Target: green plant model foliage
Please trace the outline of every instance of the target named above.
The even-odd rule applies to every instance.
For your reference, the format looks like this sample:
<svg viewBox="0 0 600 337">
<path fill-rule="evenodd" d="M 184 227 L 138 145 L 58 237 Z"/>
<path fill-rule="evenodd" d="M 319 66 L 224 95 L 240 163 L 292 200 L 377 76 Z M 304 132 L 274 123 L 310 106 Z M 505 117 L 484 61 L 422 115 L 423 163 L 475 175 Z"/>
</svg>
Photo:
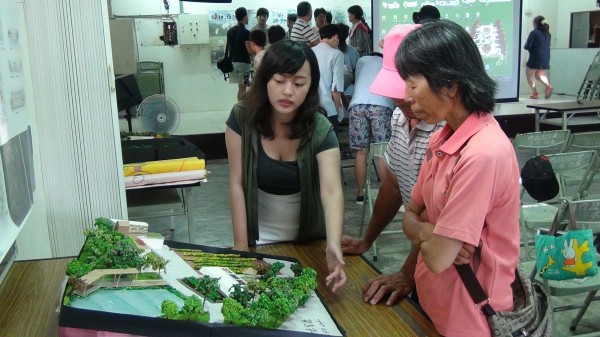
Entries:
<svg viewBox="0 0 600 337">
<path fill-rule="evenodd" d="M 184 298 L 184 305 L 180 310 L 176 303 L 170 300 L 164 300 L 161 305 L 161 309 L 162 317 L 169 319 L 184 320 L 205 323 L 209 322 L 210 316 L 209 312 L 204 310 L 202 300 L 196 296 L 192 295 Z"/>
<path fill-rule="evenodd" d="M 156 270 L 158 270 L 159 275 L 161 270 L 161 269 L 165 271 L 166 274 L 166 266 L 169 261 L 165 259 L 161 256 L 153 252 L 151 252 L 145 255 L 145 263 L 144 267 L 149 266 Z"/>
<path fill-rule="evenodd" d="M 207 276 L 199 277 L 188 277 L 184 279 L 185 283 L 203 295 L 205 298 L 214 303 L 215 302 L 223 300 L 223 296 L 219 290 L 219 278 L 215 278 Z"/>
<path fill-rule="evenodd" d="M 299 263 L 297 262 L 296 262 L 292 264 L 290 268 L 292 272 L 293 272 L 295 277 L 297 277 L 300 275 L 301 275 L 303 269 Z"/>
<path fill-rule="evenodd" d="M 100 218 L 96 218 L 94 222 L 94 225 L 99 229 L 101 228 L 107 230 L 114 230 L 115 225 L 114 224 L 111 220 L 107 218 L 102 217 Z"/>
<path fill-rule="evenodd" d="M 234 273 L 241 274 L 245 268 L 253 268 L 256 260 L 255 258 L 248 258 L 242 257 L 238 254 L 230 254 L 210 253 L 195 249 L 175 249 L 175 251 L 181 254 L 184 260 L 193 261 L 194 269 L 200 269 L 207 266 L 215 266 L 226 267 L 231 269 Z"/>
<path fill-rule="evenodd" d="M 97 218 L 94 223 L 95 228 L 91 229 L 86 229 L 84 233 L 86 240 L 79 257 L 73 260 L 68 264 L 66 272 L 67 276 L 79 278 L 95 269 L 110 269 L 135 268 L 139 270 L 148 265 L 157 266 L 155 269 L 165 269 L 167 261 L 157 256 L 148 253 L 149 257 L 142 257 L 140 254 L 144 251 L 136 246 L 134 240 L 115 230 L 112 221 L 106 218 Z"/>
<path fill-rule="evenodd" d="M 261 278 L 265 280 L 269 279 L 277 275 L 279 272 L 284 266 L 285 265 L 281 262 L 277 261 L 272 264 L 270 269 L 265 273 L 263 274 Z"/>
<path fill-rule="evenodd" d="M 277 277 L 277 273 L 285 266 L 280 262 L 274 262 L 270 271 L 257 280 L 248 281 L 246 289 L 240 286 L 234 286 L 230 296 L 223 301 L 222 313 L 224 317 L 224 322 L 227 323 L 248 326 L 276 329 L 300 306 L 304 305 L 317 285 L 315 269 L 309 268 L 295 268 L 298 274 L 295 278 Z"/>
</svg>

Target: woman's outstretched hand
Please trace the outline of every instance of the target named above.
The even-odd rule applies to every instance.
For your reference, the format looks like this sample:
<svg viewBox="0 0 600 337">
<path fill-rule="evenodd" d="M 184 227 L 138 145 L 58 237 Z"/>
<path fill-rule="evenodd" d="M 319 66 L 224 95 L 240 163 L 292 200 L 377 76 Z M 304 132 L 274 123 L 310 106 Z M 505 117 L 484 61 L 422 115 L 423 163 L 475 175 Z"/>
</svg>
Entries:
<svg viewBox="0 0 600 337">
<path fill-rule="evenodd" d="M 340 245 L 337 245 L 328 243 L 326 249 L 326 257 L 329 274 L 325 279 L 327 286 L 331 288 L 331 291 L 335 293 L 339 289 L 345 284 L 346 280 L 346 276 L 343 268 L 345 264 L 343 260 L 343 256 Z"/>
</svg>

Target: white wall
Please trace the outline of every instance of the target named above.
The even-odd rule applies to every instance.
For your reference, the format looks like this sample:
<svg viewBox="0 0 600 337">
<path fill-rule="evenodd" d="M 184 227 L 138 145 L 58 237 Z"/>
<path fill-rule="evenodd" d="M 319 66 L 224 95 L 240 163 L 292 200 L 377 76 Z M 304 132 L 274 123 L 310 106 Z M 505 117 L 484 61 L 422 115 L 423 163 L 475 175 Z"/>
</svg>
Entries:
<svg viewBox="0 0 600 337">
<path fill-rule="evenodd" d="M 19 251 L 18 259 L 45 258 L 77 255 L 83 243 L 83 230 L 92 226 L 94 218 L 101 217 L 122 218 L 127 215 L 118 126 L 116 101 L 108 25 L 108 11 L 106 0 L 81 1 L 75 0 L 29 0 L 23 5 L 27 55 L 22 68 L 26 69 L 28 101 L 32 103 L 32 132 L 36 181 L 35 206 L 17 241 Z M 48 27 L 53 27 L 53 34 L 48 34 Z"/>
<path fill-rule="evenodd" d="M 236 101 L 237 85 L 232 85 L 224 81 L 222 74 L 211 62 L 210 45 L 187 45 L 167 46 L 143 45 L 143 40 L 138 30 L 138 61 L 158 61 L 163 62 L 165 78 L 165 93 L 174 99 L 182 113 L 207 112 L 228 112 Z M 213 4 L 186 2 L 181 2 L 182 13 L 189 14 L 206 14 L 210 11 L 221 10 L 234 10 L 238 7 L 242 6 L 249 10 L 255 10 L 261 7 L 267 8 L 272 12 L 279 10 L 295 9 L 298 1 L 262 0 L 239 1 L 235 0 L 230 4 Z M 363 0 L 355 1 L 350 4 L 346 1 L 341 0 L 319 1 L 311 1 L 313 9 L 324 6 L 327 10 L 338 9 L 345 11 L 350 5 L 357 4 L 370 11 L 370 0 Z M 148 12 L 147 7 L 139 8 L 141 0 L 112 0 L 112 7 L 114 15 L 126 13 Z M 136 28 L 150 26 L 140 21 L 160 20 L 160 18 L 136 18 Z M 150 0 L 148 6 L 156 9 L 156 2 L 163 2 L 158 0 Z M 160 35 L 160 31 L 156 31 L 155 35 Z M 170 1 L 173 9 L 174 1 Z"/>
<path fill-rule="evenodd" d="M 38 127 L 35 118 L 35 103 L 33 99 L 28 99 L 27 106 L 27 112 L 32 138 L 33 152 L 34 172 L 36 183 L 36 188 L 33 194 L 33 204 L 28 217 L 22 225 L 21 231 L 17 240 L 17 255 L 18 259 L 33 259 L 46 258 L 51 256 L 51 249 L 46 216 L 46 209 L 44 191 L 42 187 L 44 177 L 42 173 L 40 162 L 39 139 Z M 33 94 L 31 76 L 29 64 L 29 47 L 27 38 L 27 34 L 21 34 L 20 38 L 23 61 L 23 66 L 26 97 L 31 98 Z M 25 32 L 24 10 L 23 3 L 16 3 L 19 7 L 19 21 L 21 32 Z"/>
<path fill-rule="evenodd" d="M 549 73 L 551 82 L 555 88 L 555 93 L 564 93 L 570 95 L 576 95 L 585 73 L 598 49 L 582 49 L 568 48 L 569 42 L 571 19 L 571 13 L 599 9 L 596 5 L 596 0 L 523 0 L 521 48 L 524 44 L 529 33 L 533 29 L 532 22 L 534 17 L 541 15 L 545 17 L 550 27 L 550 31 L 552 35 L 550 69 Z M 530 94 L 532 90 L 528 87 L 525 75 L 525 64 L 528 58 L 528 52 L 522 49 L 521 56 L 520 94 Z"/>
<path fill-rule="evenodd" d="M 164 62 L 166 93 L 176 101 L 182 113 L 195 112 L 221 112 L 228 111 L 236 100 L 236 86 L 226 83 L 219 72 L 210 61 L 210 49 L 207 45 L 169 46 L 138 46 L 139 60 L 160 61 Z M 521 48 L 532 28 L 532 19 L 538 15 L 544 15 L 550 26 L 553 49 L 568 47 L 571 12 L 597 10 L 596 0 L 523 0 Z M 272 11 L 279 9 L 295 8 L 297 1 L 258 0 L 244 1 L 234 1 L 230 4 L 208 4 L 188 2 L 179 2 L 179 12 L 190 14 L 206 14 L 210 10 L 234 9 L 241 6 L 251 9 L 265 7 Z M 132 14 L 138 12 L 148 13 L 150 7 L 160 14 L 165 13 L 160 8 L 162 0 L 112 0 L 113 12 L 127 13 Z M 551 79 L 570 78 L 574 80 L 560 82 L 556 92 L 576 93 L 581 80 L 575 77 L 579 72 L 571 72 L 569 67 L 563 67 L 552 60 L 550 73 Z M 589 51 L 578 52 L 575 48 L 560 53 L 560 60 L 571 60 L 579 67 L 587 68 Z M 346 9 L 350 4 L 346 1 L 337 0 L 335 1 L 311 1 L 313 8 L 322 7 L 329 9 L 339 8 Z M 528 94 L 530 90 L 525 79 L 525 63 L 529 53 L 521 49 L 520 93 Z M 370 1 L 361 0 L 353 2 L 365 8 L 370 8 Z M 171 1 L 171 12 L 175 11 L 174 6 L 175 1 Z"/>
</svg>

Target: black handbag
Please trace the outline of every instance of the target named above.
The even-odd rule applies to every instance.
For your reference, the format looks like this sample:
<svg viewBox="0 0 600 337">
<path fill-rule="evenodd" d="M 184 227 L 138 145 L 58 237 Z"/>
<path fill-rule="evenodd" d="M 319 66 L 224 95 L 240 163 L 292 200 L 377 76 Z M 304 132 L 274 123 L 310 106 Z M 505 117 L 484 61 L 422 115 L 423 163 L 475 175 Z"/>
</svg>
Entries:
<svg viewBox="0 0 600 337">
<path fill-rule="evenodd" d="M 222 71 L 225 80 L 227 80 L 229 76 L 229 73 L 233 71 L 233 64 L 230 58 L 229 52 L 229 42 L 227 38 L 226 44 L 225 55 L 219 59 L 217 61 L 216 65 L 218 69 Z"/>
<path fill-rule="evenodd" d="M 536 337 L 553 336 L 553 321 L 552 316 L 548 302 L 547 296 L 539 284 L 532 284 L 525 272 L 519 267 L 515 270 L 515 279 L 511 285 L 514 299 L 514 304 L 513 311 L 496 311 L 492 308 L 489 298 L 482 288 L 473 271 L 470 265 L 466 264 L 462 265 L 455 265 L 459 275 L 475 304 L 486 317 L 492 336 L 506 337 L 532 336 Z"/>
<path fill-rule="evenodd" d="M 221 70 L 225 76 L 226 75 L 233 71 L 233 64 L 229 57 L 225 55 L 217 61 L 217 68 Z"/>
</svg>

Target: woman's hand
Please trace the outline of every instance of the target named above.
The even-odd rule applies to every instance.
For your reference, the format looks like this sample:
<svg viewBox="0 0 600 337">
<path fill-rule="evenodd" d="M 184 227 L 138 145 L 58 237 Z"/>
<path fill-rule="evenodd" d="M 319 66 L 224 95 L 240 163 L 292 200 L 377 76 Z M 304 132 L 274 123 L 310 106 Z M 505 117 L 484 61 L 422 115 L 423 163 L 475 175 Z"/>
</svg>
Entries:
<svg viewBox="0 0 600 337">
<path fill-rule="evenodd" d="M 454 261 L 454 264 L 460 265 L 463 264 L 469 264 L 471 259 L 472 254 L 476 251 L 476 247 L 466 243 L 464 243 L 461 248 Z"/>
<path fill-rule="evenodd" d="M 346 276 L 343 267 L 345 265 L 341 249 L 339 245 L 332 244 L 328 243 L 326 249 L 326 257 L 329 273 L 329 275 L 325 278 L 326 284 L 334 293 L 345 284 L 346 280 Z"/>
</svg>

